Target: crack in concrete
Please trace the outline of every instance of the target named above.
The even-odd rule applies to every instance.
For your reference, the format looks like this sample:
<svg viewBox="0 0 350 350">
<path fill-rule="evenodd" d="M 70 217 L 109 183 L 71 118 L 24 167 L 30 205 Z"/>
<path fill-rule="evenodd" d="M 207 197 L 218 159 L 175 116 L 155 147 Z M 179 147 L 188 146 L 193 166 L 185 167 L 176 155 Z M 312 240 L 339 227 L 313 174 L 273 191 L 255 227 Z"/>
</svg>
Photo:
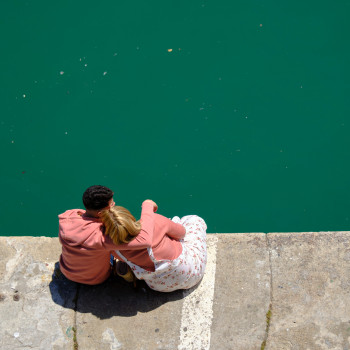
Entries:
<svg viewBox="0 0 350 350">
<path fill-rule="evenodd" d="M 78 282 L 77 287 L 76 293 L 73 300 L 74 304 L 74 318 L 72 330 L 73 332 L 73 350 L 78 350 L 77 333 L 77 306 L 79 294 L 80 289 L 80 285 Z"/>
<path fill-rule="evenodd" d="M 266 346 L 267 341 L 269 334 L 270 325 L 272 314 L 273 293 L 273 281 L 272 264 L 272 260 L 271 258 L 272 254 L 271 249 L 271 245 L 269 240 L 268 233 L 266 235 L 266 239 L 267 247 L 269 255 L 270 278 L 270 299 L 269 308 L 266 314 L 266 326 L 264 339 L 261 345 L 261 350 L 264 350 Z"/>
</svg>

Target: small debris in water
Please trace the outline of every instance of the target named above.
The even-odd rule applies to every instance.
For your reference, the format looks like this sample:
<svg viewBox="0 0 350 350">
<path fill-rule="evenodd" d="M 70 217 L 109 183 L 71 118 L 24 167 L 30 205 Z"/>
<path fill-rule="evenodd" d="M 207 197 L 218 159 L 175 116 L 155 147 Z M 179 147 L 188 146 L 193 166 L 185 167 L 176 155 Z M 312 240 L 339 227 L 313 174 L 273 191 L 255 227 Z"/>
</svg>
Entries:
<svg viewBox="0 0 350 350">
<path fill-rule="evenodd" d="M 66 131 L 65 134 L 66 135 L 69 133 Z"/>
<path fill-rule="evenodd" d="M 173 49 L 169 49 L 166 51 L 171 52 L 173 51 Z"/>
<path fill-rule="evenodd" d="M 60 75 L 63 75 L 64 73 L 64 71 L 60 71 Z"/>
<path fill-rule="evenodd" d="M 260 28 L 261 27 L 264 25 L 260 24 Z"/>
<path fill-rule="evenodd" d="M 107 73 L 107 72 L 106 70 L 103 74 L 104 77 Z"/>
<path fill-rule="evenodd" d="M 23 94 L 23 98 L 27 97 L 25 96 L 27 95 Z"/>
</svg>

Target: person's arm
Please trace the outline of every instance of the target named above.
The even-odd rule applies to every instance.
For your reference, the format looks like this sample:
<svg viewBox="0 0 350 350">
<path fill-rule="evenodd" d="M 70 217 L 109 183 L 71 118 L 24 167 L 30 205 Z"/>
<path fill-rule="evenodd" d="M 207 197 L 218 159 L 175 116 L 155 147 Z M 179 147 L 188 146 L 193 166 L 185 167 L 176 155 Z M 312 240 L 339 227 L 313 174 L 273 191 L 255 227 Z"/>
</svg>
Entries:
<svg viewBox="0 0 350 350">
<path fill-rule="evenodd" d="M 168 236 L 177 240 L 179 240 L 185 237 L 186 231 L 185 227 L 180 224 L 174 222 L 168 219 L 168 225 L 167 234 Z"/>
<path fill-rule="evenodd" d="M 105 242 L 108 246 L 108 249 L 115 250 L 137 250 L 147 248 L 152 246 L 153 239 L 154 223 L 154 213 L 157 209 L 156 203 L 151 200 L 146 200 L 142 203 L 141 222 L 141 230 L 139 234 L 130 242 L 117 245 L 115 245 L 109 236 L 105 236 Z"/>
<path fill-rule="evenodd" d="M 157 222 L 160 227 L 162 227 L 161 232 L 166 235 L 176 240 L 180 240 L 180 239 L 184 238 L 185 234 L 186 234 L 186 230 L 184 226 L 171 220 L 164 216 L 158 214 L 154 214 L 156 222 Z"/>
</svg>

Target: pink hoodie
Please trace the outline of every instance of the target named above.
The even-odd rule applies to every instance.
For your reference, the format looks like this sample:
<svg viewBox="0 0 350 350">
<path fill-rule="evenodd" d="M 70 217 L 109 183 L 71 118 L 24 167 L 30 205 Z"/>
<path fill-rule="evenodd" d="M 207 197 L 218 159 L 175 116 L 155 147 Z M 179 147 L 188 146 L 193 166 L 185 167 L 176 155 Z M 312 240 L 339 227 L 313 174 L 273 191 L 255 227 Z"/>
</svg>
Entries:
<svg viewBox="0 0 350 350">
<path fill-rule="evenodd" d="M 62 253 L 60 257 L 60 268 L 63 274 L 69 279 L 76 282 L 93 285 L 101 283 L 109 277 L 110 271 L 110 254 L 117 250 L 136 250 L 150 247 L 152 245 L 154 224 L 153 204 L 145 201 L 142 205 L 142 213 L 141 217 L 142 225 L 142 229 L 139 235 L 128 244 L 115 245 L 112 241 L 109 236 L 105 236 L 102 231 L 103 226 L 99 219 L 82 216 L 86 211 L 77 209 L 69 210 L 59 216 L 59 239 L 62 246 Z"/>
<path fill-rule="evenodd" d="M 155 259 L 160 260 L 173 260 L 179 257 L 182 252 L 182 244 L 179 239 L 183 239 L 186 233 L 186 229 L 180 224 L 176 223 L 165 217 L 156 213 L 153 213 L 154 219 L 154 227 L 153 234 L 152 249 Z M 139 250 L 125 250 L 120 253 L 128 260 L 142 268 L 149 271 L 155 271 L 155 266 L 151 259 L 150 260 L 148 249 L 143 249 Z M 146 222 L 142 220 L 142 227 L 143 229 Z M 119 255 L 117 251 L 117 253 L 120 259 L 123 260 Z"/>
</svg>

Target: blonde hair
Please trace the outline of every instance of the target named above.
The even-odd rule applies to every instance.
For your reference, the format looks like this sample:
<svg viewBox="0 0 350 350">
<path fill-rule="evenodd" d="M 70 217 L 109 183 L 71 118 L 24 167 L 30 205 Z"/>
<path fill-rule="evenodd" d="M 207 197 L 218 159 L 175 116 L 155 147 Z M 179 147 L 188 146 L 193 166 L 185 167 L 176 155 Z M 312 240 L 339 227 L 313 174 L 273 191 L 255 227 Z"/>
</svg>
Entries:
<svg viewBox="0 0 350 350">
<path fill-rule="evenodd" d="M 100 217 L 105 227 L 105 234 L 110 236 L 113 241 L 116 245 L 123 243 L 128 243 L 136 237 L 140 233 L 141 229 L 141 225 L 140 221 L 136 221 L 135 217 L 125 208 L 120 206 L 115 206 L 107 210 L 103 210 Z"/>
</svg>

